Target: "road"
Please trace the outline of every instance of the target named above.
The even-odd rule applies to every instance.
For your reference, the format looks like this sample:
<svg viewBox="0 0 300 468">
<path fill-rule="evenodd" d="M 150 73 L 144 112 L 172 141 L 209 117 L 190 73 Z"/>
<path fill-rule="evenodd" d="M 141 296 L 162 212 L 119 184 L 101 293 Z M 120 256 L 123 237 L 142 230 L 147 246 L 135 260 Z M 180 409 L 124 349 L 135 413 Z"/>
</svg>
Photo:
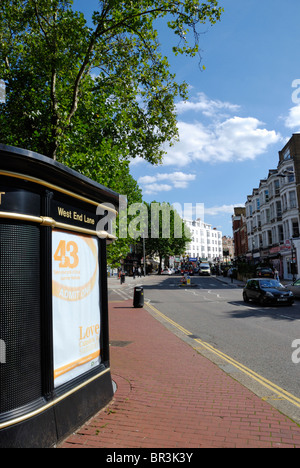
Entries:
<svg viewBox="0 0 300 468">
<path fill-rule="evenodd" d="M 300 302 L 296 301 L 293 306 L 265 307 L 253 303 L 245 304 L 242 299 L 242 289 L 230 284 L 225 284 L 215 277 L 192 277 L 193 287 L 180 287 L 180 276 L 153 276 L 134 280 L 118 291 L 118 295 L 123 294 L 129 298 L 133 298 L 133 289 L 135 285 L 143 285 L 145 304 L 149 304 L 149 310 L 165 323 L 183 339 L 185 339 L 200 352 L 216 362 L 220 367 L 264 398 L 268 399 L 283 412 L 300 423 L 300 396 L 299 377 L 300 365 L 292 362 L 292 353 L 296 350 L 291 346 L 294 340 L 300 340 Z"/>
</svg>

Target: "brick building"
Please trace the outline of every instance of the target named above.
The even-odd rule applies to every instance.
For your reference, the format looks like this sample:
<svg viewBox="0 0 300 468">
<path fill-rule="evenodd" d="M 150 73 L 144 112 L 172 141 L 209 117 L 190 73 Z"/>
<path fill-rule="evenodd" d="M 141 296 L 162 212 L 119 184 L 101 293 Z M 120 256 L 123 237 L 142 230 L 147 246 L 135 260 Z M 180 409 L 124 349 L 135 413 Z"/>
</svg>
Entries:
<svg viewBox="0 0 300 468">
<path fill-rule="evenodd" d="M 246 215 L 246 211 L 245 207 L 234 207 L 234 214 L 232 217 L 233 239 L 234 245 L 234 255 L 235 259 L 245 259 L 248 251 L 248 241 L 247 230 Z"/>
</svg>

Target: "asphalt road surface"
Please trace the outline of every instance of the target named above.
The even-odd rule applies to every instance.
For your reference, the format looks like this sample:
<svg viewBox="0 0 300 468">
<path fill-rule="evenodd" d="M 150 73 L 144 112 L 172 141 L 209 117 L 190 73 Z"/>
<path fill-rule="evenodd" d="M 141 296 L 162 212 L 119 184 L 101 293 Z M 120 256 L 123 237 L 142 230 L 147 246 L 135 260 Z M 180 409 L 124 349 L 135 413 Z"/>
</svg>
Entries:
<svg viewBox="0 0 300 468">
<path fill-rule="evenodd" d="M 286 414 L 300 423 L 300 388 L 299 384 L 300 364 L 293 362 L 292 355 L 300 357 L 300 352 L 295 355 L 300 346 L 293 347 L 294 340 L 300 340 L 300 301 L 296 301 L 293 306 L 265 307 L 252 303 L 244 303 L 242 297 L 242 289 L 230 284 L 225 284 L 215 277 L 192 277 L 192 287 L 180 287 L 180 276 L 150 276 L 145 278 L 138 278 L 117 290 L 110 290 L 110 298 L 133 298 L 133 288 L 138 285 L 143 285 L 145 303 L 152 307 L 148 310 L 160 312 L 159 318 L 169 326 L 171 330 L 180 334 L 181 327 L 190 333 L 182 334 L 181 338 L 191 342 L 192 346 L 213 360 L 226 372 L 267 399 Z M 210 352 L 206 345 L 213 347 L 220 355 Z"/>
</svg>

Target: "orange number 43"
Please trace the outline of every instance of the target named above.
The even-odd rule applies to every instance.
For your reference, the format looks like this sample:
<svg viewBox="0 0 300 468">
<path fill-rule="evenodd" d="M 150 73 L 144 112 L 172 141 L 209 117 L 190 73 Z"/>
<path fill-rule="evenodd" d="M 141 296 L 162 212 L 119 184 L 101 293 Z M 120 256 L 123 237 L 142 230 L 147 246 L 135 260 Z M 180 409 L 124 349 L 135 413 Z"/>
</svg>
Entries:
<svg viewBox="0 0 300 468">
<path fill-rule="evenodd" d="M 75 268 L 77 267 L 79 263 L 78 250 L 78 245 L 73 241 L 65 242 L 67 241 L 61 240 L 59 243 L 58 247 L 54 255 L 54 260 L 60 262 L 59 267 L 62 268 Z"/>
</svg>

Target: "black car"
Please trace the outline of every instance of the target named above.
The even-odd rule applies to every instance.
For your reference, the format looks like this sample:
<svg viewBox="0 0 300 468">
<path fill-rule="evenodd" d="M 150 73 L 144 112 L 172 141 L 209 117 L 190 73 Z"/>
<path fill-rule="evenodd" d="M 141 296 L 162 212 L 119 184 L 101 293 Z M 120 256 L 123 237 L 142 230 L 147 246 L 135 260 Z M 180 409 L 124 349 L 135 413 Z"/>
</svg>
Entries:
<svg viewBox="0 0 300 468">
<path fill-rule="evenodd" d="M 274 278 L 274 273 L 272 269 L 267 267 L 258 267 L 256 270 L 256 277 L 261 278 Z"/>
<path fill-rule="evenodd" d="M 243 299 L 245 302 L 249 302 L 249 300 L 258 301 L 261 305 L 274 304 L 285 304 L 292 305 L 294 302 L 294 298 L 293 293 L 286 288 L 279 282 L 277 280 L 266 278 L 262 279 L 258 278 L 254 278 L 248 280 L 243 290 Z"/>
</svg>

